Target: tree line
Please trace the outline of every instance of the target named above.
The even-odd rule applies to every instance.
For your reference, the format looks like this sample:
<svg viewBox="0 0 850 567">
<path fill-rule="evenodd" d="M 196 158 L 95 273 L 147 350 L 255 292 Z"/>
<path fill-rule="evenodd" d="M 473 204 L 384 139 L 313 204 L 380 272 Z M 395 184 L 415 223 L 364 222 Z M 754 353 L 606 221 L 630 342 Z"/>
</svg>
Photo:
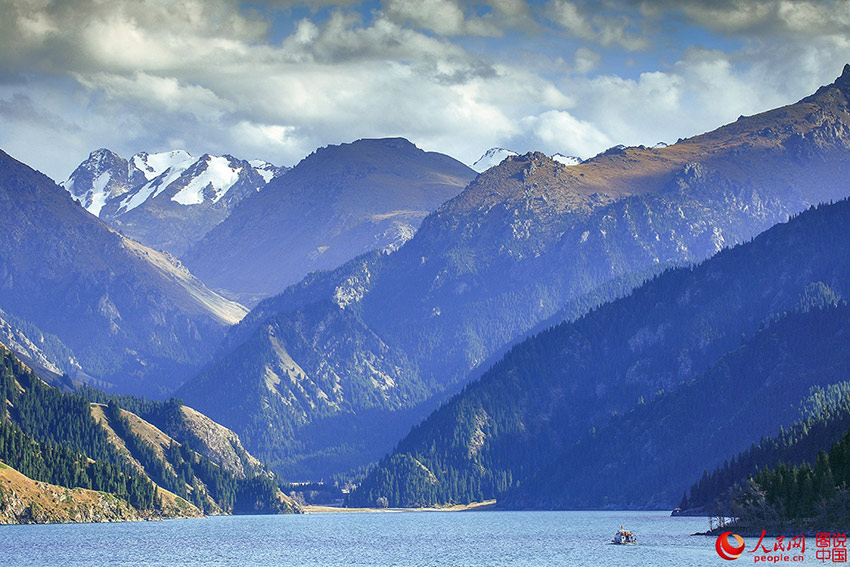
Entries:
<svg viewBox="0 0 850 567">
<path fill-rule="evenodd" d="M 289 510 L 289 505 L 282 500 L 275 479 L 267 473 L 254 473 L 248 478 L 240 478 L 193 450 L 188 443 L 172 443 L 160 452 L 134 432 L 122 409 L 131 408 L 144 415 L 165 419 L 174 417 L 182 404 L 181 400 L 152 401 L 133 397 L 106 394 L 92 388 L 84 388 L 81 393 L 63 393 L 42 381 L 5 348 L 0 348 L 0 460 L 32 479 L 70 488 L 78 487 L 112 493 L 140 510 L 158 511 L 162 510 L 162 500 L 156 489 L 158 485 L 187 500 L 206 513 L 277 513 Z M 106 431 L 91 414 L 91 398 L 107 402 L 105 412 L 114 431 L 124 442 L 132 458 L 143 467 L 143 474 L 109 442 Z"/>
</svg>

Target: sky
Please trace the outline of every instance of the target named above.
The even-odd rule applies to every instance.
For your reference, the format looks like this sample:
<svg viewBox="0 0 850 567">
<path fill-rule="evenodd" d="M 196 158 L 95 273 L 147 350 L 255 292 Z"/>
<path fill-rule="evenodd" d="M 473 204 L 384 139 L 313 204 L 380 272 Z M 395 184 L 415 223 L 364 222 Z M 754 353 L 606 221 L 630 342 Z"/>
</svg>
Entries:
<svg viewBox="0 0 850 567">
<path fill-rule="evenodd" d="M 703 133 L 739 117 L 795 102 L 834 80 L 850 60 L 850 1 L 735 0 L 490 0 L 475 2 L 456 0 L 322 0 L 314 2 L 287 0 L 0 0 L 0 149 L 61 182 L 94 150 L 105 146 L 126 158 L 135 153 L 185 149 L 194 155 L 223 154 L 292 166 L 318 147 L 374 137 L 404 136 L 424 150 L 444 152 L 470 165 L 490 147 L 590 157 L 614 145 L 651 145 Z"/>
</svg>

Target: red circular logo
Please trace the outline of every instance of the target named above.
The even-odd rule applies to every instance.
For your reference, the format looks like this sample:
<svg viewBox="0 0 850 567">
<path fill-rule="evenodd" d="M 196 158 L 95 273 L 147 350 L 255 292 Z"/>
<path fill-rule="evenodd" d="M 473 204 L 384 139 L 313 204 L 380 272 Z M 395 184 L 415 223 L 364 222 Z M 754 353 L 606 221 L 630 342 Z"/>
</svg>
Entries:
<svg viewBox="0 0 850 567">
<path fill-rule="evenodd" d="M 736 560 L 744 551 L 745 547 L 745 543 L 742 537 L 729 531 L 728 531 L 718 536 L 715 547 L 719 556 L 725 560 Z M 732 545 L 729 540 L 730 536 L 735 539 L 737 545 Z"/>
</svg>

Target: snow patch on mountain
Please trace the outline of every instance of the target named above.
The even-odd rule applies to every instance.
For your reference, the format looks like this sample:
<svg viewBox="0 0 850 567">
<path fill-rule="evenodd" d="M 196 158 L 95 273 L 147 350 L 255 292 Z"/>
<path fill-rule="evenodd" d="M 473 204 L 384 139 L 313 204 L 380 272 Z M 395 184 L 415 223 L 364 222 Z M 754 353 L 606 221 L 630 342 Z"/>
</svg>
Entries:
<svg viewBox="0 0 850 567">
<path fill-rule="evenodd" d="M 516 152 L 503 148 L 495 147 L 486 151 L 483 156 L 471 165 L 472 169 L 479 173 L 482 173 L 490 168 L 500 164 L 505 158 L 518 155 Z"/>
<path fill-rule="evenodd" d="M 146 200 L 157 196 L 182 175 L 192 164 L 193 158 L 186 152 L 178 151 L 165 154 L 155 154 L 147 157 L 154 159 L 147 162 L 151 167 L 149 171 L 159 171 L 162 167 L 168 165 L 159 174 L 122 202 L 118 212 L 125 213 L 143 204 Z M 158 159 L 168 155 L 173 159 Z"/>
<path fill-rule="evenodd" d="M 208 196 L 207 189 L 212 187 L 212 202 L 217 202 L 238 180 L 242 167 L 235 168 L 231 166 L 231 162 L 225 157 L 211 156 L 207 155 L 201 160 L 206 160 L 203 172 L 197 175 L 182 189 L 173 196 L 172 200 L 183 205 L 194 205 L 203 203 Z"/>
<path fill-rule="evenodd" d="M 136 192 L 123 200 L 119 207 L 119 213 L 123 213 L 133 209 L 139 206 L 147 200 L 156 190 L 160 185 L 156 183 L 156 179 L 147 183 Z"/>
<path fill-rule="evenodd" d="M 581 158 L 574 156 L 567 156 L 560 153 L 555 154 L 550 157 L 555 161 L 564 165 L 569 166 L 579 165 L 583 161 Z"/>
<path fill-rule="evenodd" d="M 181 169 L 181 172 L 190 166 L 194 159 L 189 153 L 183 150 L 173 150 L 173 151 L 150 154 L 143 152 L 135 154 L 131 159 L 131 163 L 144 174 L 145 178 L 150 181 L 158 177 L 171 168 L 172 170 Z"/>
<path fill-rule="evenodd" d="M 96 216 L 98 216 L 106 201 L 109 196 L 106 187 L 112 177 L 110 171 L 104 171 L 95 178 L 90 195 L 90 204 L 86 207 L 89 212 Z"/>
<path fill-rule="evenodd" d="M 287 171 L 290 168 L 284 167 L 279 167 L 269 162 L 259 159 L 255 159 L 248 162 L 263 179 L 267 184 L 275 177 Z"/>
</svg>

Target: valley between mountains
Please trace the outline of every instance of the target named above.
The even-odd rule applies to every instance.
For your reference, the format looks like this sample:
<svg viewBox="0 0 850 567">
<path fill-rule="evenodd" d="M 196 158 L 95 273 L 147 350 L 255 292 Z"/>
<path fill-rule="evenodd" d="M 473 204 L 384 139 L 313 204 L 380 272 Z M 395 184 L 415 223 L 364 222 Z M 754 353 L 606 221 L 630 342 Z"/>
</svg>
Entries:
<svg viewBox="0 0 850 567">
<path fill-rule="evenodd" d="M 319 148 L 291 168 L 227 155 L 193 157 L 181 150 L 120 156 L 107 149 L 96 150 L 60 184 L 0 151 L 0 377 L 0 522 L 84 521 L 197 516 L 205 514 L 299 512 L 311 501 L 361 507 L 445 506 L 493 500 L 508 508 L 707 508 L 714 498 L 781 460 L 783 454 L 802 467 L 841 439 L 847 411 L 850 188 L 850 64 L 838 78 L 801 100 L 668 145 L 615 147 L 587 159 L 493 148 L 470 167 L 445 154 L 424 151 L 404 138 L 366 139 Z"/>
</svg>

